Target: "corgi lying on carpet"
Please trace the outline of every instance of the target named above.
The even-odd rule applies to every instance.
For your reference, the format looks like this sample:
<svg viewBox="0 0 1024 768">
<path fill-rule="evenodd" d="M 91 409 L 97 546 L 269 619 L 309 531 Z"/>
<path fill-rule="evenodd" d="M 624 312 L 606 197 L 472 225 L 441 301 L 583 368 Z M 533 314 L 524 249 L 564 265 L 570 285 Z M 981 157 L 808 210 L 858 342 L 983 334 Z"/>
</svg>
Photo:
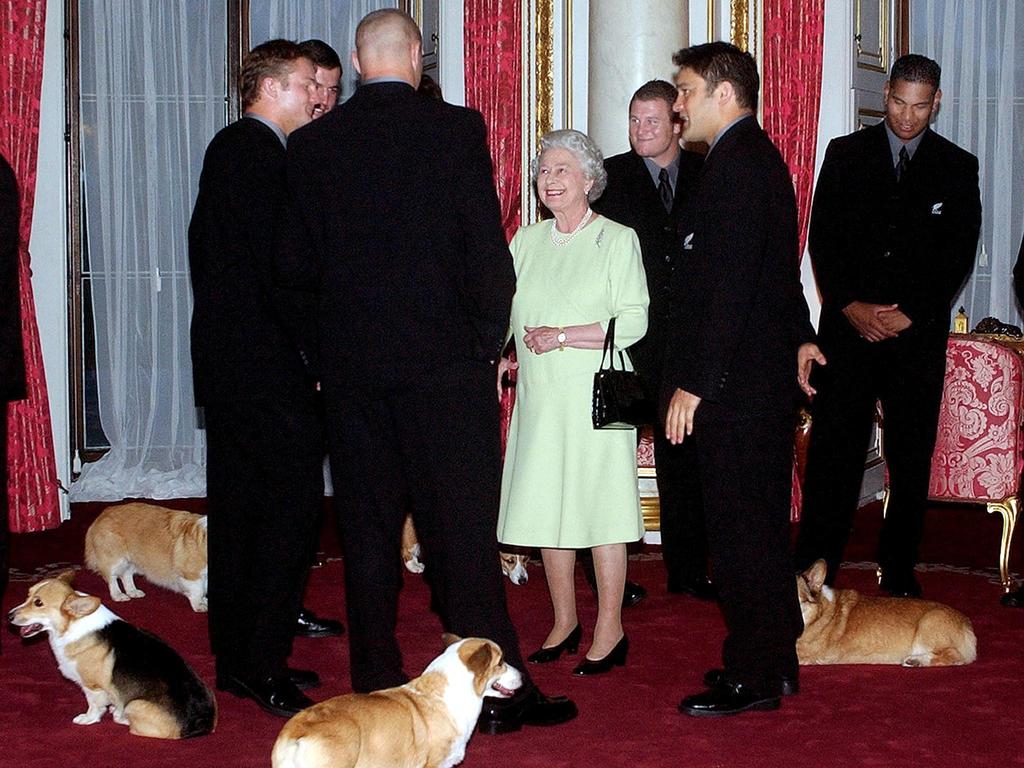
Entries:
<svg viewBox="0 0 1024 768">
<path fill-rule="evenodd" d="M 43 580 L 30 588 L 26 601 L 9 612 L 9 621 L 19 628 L 24 639 L 46 631 L 61 673 L 82 687 L 89 709 L 72 720 L 81 725 L 98 723 L 109 706 L 115 722 L 128 725 L 131 734 L 166 739 L 187 738 L 209 734 L 214 730 L 217 714 L 215 699 L 209 688 L 176 652 L 156 637 L 125 622 L 101 604 L 100 598 L 75 591 L 71 585 L 74 573 L 69 570 L 56 577 Z"/>
<path fill-rule="evenodd" d="M 425 570 L 425 566 L 421 559 L 422 553 L 411 515 L 406 515 L 401 536 L 401 557 L 408 571 L 418 574 Z M 526 566 L 529 558 L 528 554 L 519 554 L 500 552 L 499 559 L 502 571 L 514 585 L 523 585 L 527 583 L 529 578 Z"/>
<path fill-rule="evenodd" d="M 520 672 L 504 662 L 501 650 L 493 641 L 477 638 L 462 639 L 445 634 L 446 650 L 429 664 L 421 676 L 401 686 L 368 693 L 337 696 L 296 714 L 282 729 L 272 751 L 272 768 L 449 768 L 463 761 L 467 744 L 481 712 L 484 696 L 510 697 L 523 684 Z"/>
<path fill-rule="evenodd" d="M 799 599 L 805 627 L 795 646 L 800 664 L 899 664 L 906 667 L 942 666 L 969 664 L 976 660 L 976 638 L 968 618 L 953 609 L 935 602 L 915 599 L 872 597 L 864 596 L 855 590 L 836 590 L 824 584 L 827 564 L 820 560 L 797 578 Z"/>
<path fill-rule="evenodd" d="M 207 612 L 207 528 L 205 516 L 143 503 L 130 503 L 106 508 L 90 526 L 85 537 L 85 561 L 89 568 L 102 576 L 107 582 L 112 599 L 119 602 L 142 597 L 146 594 L 135 586 L 134 577 L 137 573 L 155 584 L 185 595 L 196 612 Z"/>
</svg>

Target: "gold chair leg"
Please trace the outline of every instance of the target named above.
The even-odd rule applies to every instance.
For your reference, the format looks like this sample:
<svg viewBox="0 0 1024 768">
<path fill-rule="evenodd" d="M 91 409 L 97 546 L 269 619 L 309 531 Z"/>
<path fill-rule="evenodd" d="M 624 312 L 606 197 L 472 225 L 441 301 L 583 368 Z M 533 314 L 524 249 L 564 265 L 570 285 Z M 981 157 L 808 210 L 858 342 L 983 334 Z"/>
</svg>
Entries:
<svg viewBox="0 0 1024 768">
<path fill-rule="evenodd" d="M 1012 496 L 1001 502 L 994 502 L 986 504 L 989 513 L 999 512 L 1003 517 L 1002 535 L 999 553 L 999 560 L 1000 578 L 1005 592 L 1009 592 L 1011 585 L 1009 574 L 1009 556 L 1012 539 L 1019 511 L 1019 496 Z"/>
</svg>

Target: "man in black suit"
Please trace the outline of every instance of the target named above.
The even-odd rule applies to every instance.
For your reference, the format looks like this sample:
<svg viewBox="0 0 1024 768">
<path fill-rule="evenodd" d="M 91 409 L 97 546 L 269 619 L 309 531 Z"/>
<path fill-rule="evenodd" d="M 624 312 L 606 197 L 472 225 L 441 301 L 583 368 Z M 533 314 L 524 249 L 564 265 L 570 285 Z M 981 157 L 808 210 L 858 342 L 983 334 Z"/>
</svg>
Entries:
<svg viewBox="0 0 1024 768">
<path fill-rule="evenodd" d="M 493 639 L 527 679 L 520 693 L 511 700 L 486 699 L 479 726 L 492 733 L 566 721 L 577 714 L 572 701 L 543 697 L 525 674 L 517 636 L 508 614 L 496 540 L 500 474 L 499 406 L 494 394 L 498 362 L 514 289 L 514 270 L 502 230 L 483 124 L 480 114 L 416 93 L 422 72 L 420 31 L 408 15 L 392 9 L 369 13 L 358 25 L 353 63 L 362 80 L 354 97 L 293 135 L 288 155 L 288 189 L 291 229 L 296 236 L 283 243 L 280 274 L 286 287 L 308 290 L 314 303 L 317 363 L 324 394 L 332 474 L 343 547 L 352 685 L 357 692 L 403 684 L 407 679 L 395 633 L 402 568 L 398 545 L 405 514 L 411 507 L 446 630 Z"/>
<path fill-rule="evenodd" d="M 20 211 L 18 187 L 15 175 L 6 159 L 0 154 L 0 600 L 2 600 L 8 581 L 9 569 L 8 481 L 7 468 L 7 403 L 26 397 L 26 389 L 20 308 L 19 275 Z"/>
<path fill-rule="evenodd" d="M 709 144 L 691 211 L 684 221 L 683 252 L 671 286 L 672 317 L 664 370 L 665 396 L 669 398 L 664 433 L 671 444 L 695 442 L 712 569 L 728 633 L 723 648 L 723 668 L 705 673 L 706 691 L 682 699 L 679 710 L 693 716 L 723 716 L 754 709 L 778 709 L 781 694 L 795 692 L 798 672 L 795 642 L 803 626 L 788 549 L 791 478 L 795 417 L 798 400 L 798 363 L 819 357 L 799 279 L 796 202 L 786 163 L 755 119 L 760 79 L 752 56 L 727 43 L 716 42 L 680 50 L 674 57 L 678 95 L 674 108 L 682 120 L 684 140 Z"/>
<path fill-rule="evenodd" d="M 629 349 L 630 357 L 648 389 L 649 396 L 656 402 L 659 397 L 665 337 L 669 319 L 669 298 L 671 275 L 680 258 L 679 222 L 695 188 L 703 161 L 702 155 L 680 149 L 679 138 L 681 127 L 672 110 L 676 95 L 676 86 L 662 80 L 653 80 L 640 87 L 632 97 L 629 107 L 630 151 L 605 159 L 608 184 L 602 196 L 591 205 L 595 211 L 635 230 L 639 238 L 651 301 L 647 336 Z M 691 440 L 675 447 L 666 440 L 660 419 L 654 426 L 654 449 L 659 497 L 661 543 L 669 593 L 687 593 L 704 600 L 714 599 L 715 594 L 707 574 L 708 557 L 695 451 Z"/>
<path fill-rule="evenodd" d="M 973 266 L 981 219 L 977 158 L 928 129 L 941 100 L 939 64 L 923 56 L 911 54 L 896 60 L 884 91 L 885 121 L 830 142 L 817 183 L 810 224 L 809 249 L 823 303 L 818 336 L 829 365 L 815 371 L 811 435 L 808 449 L 802 518 L 795 559 L 801 569 L 822 557 L 828 562 L 827 584 L 835 579 L 856 510 L 876 400 L 882 405 L 885 453 L 891 494 L 878 548 L 882 588 L 894 596 L 920 596 L 921 590 L 914 574 L 922 532 L 943 381 L 951 301 Z"/>
<path fill-rule="evenodd" d="M 285 174 L 285 144 L 289 133 L 310 120 L 317 93 L 313 64 L 294 43 L 275 39 L 253 49 L 243 63 L 240 80 L 244 117 L 219 132 L 207 149 L 189 233 L 189 257 L 194 300 L 191 334 L 196 403 L 204 407 L 208 449 L 207 473 L 210 636 L 216 660 L 218 689 L 254 699 L 264 710 L 286 717 L 313 703 L 299 690 L 319 683 L 315 673 L 287 668 L 309 560 L 308 549 L 323 497 L 323 441 L 313 379 L 307 373 L 295 339 L 288 332 L 286 305 L 274 290 L 272 263 L 278 238 L 294 234 L 280 231 Z"/>
</svg>

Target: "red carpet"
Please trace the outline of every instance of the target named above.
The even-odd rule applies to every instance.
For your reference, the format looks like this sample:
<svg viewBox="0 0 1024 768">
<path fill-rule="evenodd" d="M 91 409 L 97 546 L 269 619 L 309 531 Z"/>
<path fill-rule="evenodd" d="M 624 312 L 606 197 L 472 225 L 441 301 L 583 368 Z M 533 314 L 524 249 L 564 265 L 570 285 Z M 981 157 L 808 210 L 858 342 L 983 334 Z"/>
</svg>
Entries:
<svg viewBox="0 0 1024 768">
<path fill-rule="evenodd" d="M 464 764 L 467 768 L 585 766 L 713 768 L 855 766 L 931 766 L 1024 766 L 1024 610 L 1000 608 L 991 562 L 994 540 L 976 511 L 959 520 L 945 519 L 946 537 L 959 541 L 961 553 L 987 561 L 983 572 L 972 562 L 954 562 L 961 568 L 927 567 L 918 575 L 927 596 L 958 607 L 972 618 L 979 641 L 979 662 L 964 668 L 909 670 L 892 667 L 803 667 L 800 696 L 786 698 L 782 710 L 711 721 L 683 717 L 674 710 L 680 697 L 698 689 L 702 671 L 716 664 L 724 630 L 716 607 L 665 593 L 656 547 L 630 563 L 630 577 L 648 586 L 651 596 L 624 615 L 631 646 L 627 667 L 602 677 L 578 680 L 569 674 L 577 658 L 531 669 L 542 691 L 573 695 L 582 714 L 575 722 L 552 729 L 531 728 L 503 737 L 473 736 Z M 219 693 L 220 721 L 215 735 L 187 742 L 159 742 L 134 737 L 108 718 L 96 726 L 73 726 L 71 719 L 86 708 L 80 689 L 60 675 L 46 640 L 24 642 L 6 633 L 0 658 L 0 731 L 3 735 L 2 766 L 13 768 L 84 766 L 180 767 L 268 766 L 270 748 L 283 721 L 260 712 L 252 703 Z M 212 682 L 213 664 L 207 648 L 205 616 L 192 613 L 185 598 L 142 583 L 148 597 L 110 607 L 125 619 L 156 633 L 177 648 L 206 680 Z M 74 520 L 53 533 L 16 535 L 12 554 L 16 580 L 10 585 L 3 610 L 21 601 L 36 568 L 60 561 L 79 563 L 82 532 L 92 515 L 76 510 Z M 420 577 L 409 575 L 403 597 L 400 631 L 408 672 L 416 674 L 439 649 L 440 624 L 427 608 L 428 593 Z M 297 639 L 292 664 L 317 670 L 325 681 L 313 698 L 324 698 L 347 691 L 347 647 L 337 639 Z M 550 616 L 542 568 L 531 564 L 531 582 L 523 587 L 508 586 L 509 604 L 528 652 L 545 637 Z M 307 605 L 326 616 L 341 614 L 341 564 L 333 557 L 312 575 Z M 840 577 L 843 585 L 873 592 L 873 574 L 866 566 L 846 568 Z M 580 617 L 586 629 L 594 623 L 594 601 L 580 578 Z M 106 587 L 96 575 L 82 571 L 78 588 L 106 597 Z M 871 547 L 858 537 L 850 553 Z"/>
</svg>

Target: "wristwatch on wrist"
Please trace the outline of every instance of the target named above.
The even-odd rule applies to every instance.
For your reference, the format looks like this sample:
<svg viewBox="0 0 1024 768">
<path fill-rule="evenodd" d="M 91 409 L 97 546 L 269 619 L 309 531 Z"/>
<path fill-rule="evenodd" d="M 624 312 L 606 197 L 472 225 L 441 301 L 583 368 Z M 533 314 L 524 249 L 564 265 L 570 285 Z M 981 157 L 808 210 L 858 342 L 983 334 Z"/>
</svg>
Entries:
<svg viewBox="0 0 1024 768">
<path fill-rule="evenodd" d="M 567 339 L 567 337 L 564 328 L 560 328 L 556 338 L 559 345 L 559 351 L 564 351 Z"/>
</svg>

